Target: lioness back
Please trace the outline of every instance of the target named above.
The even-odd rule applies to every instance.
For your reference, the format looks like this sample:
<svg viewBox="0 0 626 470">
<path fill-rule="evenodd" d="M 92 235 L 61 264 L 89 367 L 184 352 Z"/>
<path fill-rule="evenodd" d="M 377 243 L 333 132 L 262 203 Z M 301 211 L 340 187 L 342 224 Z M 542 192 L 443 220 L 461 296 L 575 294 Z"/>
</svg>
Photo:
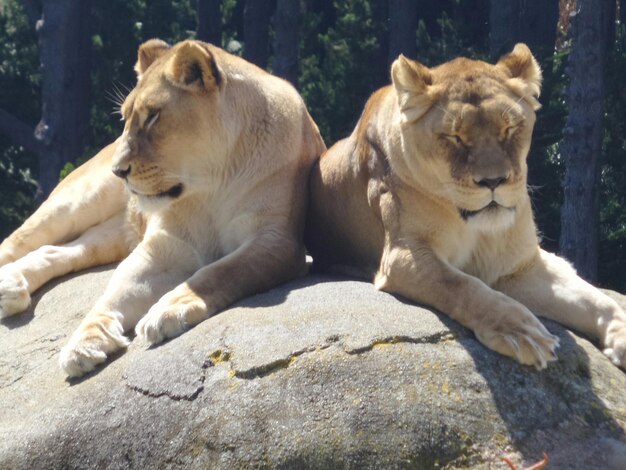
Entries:
<svg viewBox="0 0 626 470">
<path fill-rule="evenodd" d="M 370 139 L 371 123 L 385 118 L 385 101 L 390 99 L 391 87 L 387 86 L 374 93 L 369 99 L 353 134 L 348 138 L 338 141 L 324 153 L 314 167 L 310 181 L 311 199 L 307 218 L 306 245 L 313 257 L 313 270 L 347 271 L 354 275 L 372 278 L 378 268 L 383 247 L 385 234 L 378 203 L 381 181 L 388 169 L 380 148 Z M 366 175 L 370 173 L 377 175 L 375 180 Z"/>
</svg>

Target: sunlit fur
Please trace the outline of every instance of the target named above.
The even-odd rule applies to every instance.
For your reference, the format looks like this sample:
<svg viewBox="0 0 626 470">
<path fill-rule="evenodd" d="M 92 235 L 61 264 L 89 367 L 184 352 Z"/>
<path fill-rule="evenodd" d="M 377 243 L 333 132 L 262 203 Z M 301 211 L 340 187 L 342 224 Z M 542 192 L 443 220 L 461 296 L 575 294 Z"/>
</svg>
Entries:
<svg viewBox="0 0 626 470">
<path fill-rule="evenodd" d="M 526 158 L 530 147 L 541 82 L 540 68 L 526 45 L 520 44 L 494 65 L 461 57 L 431 69 L 401 56 L 391 66 L 392 84 L 372 94 L 352 135 L 331 147 L 314 168 L 311 180 L 311 201 L 305 239 L 317 269 L 358 273 L 374 281 L 376 287 L 437 308 L 474 331 L 480 341 L 493 350 L 541 369 L 554 359 L 558 342 L 534 315 L 546 316 L 599 339 L 608 357 L 617 365 L 626 366 L 626 315 L 615 302 L 578 277 L 567 261 L 539 249 L 527 186 Z"/>
<path fill-rule="evenodd" d="M 269 288 L 305 273 L 305 254 L 302 237 L 307 198 L 306 183 L 311 165 L 326 148 L 298 93 L 286 82 L 214 46 L 197 41 L 186 41 L 171 47 L 160 40 L 150 40 L 139 48 L 137 65 L 138 83 L 125 99 L 120 110 L 126 126 L 120 138 L 66 178 L 33 216 L 0 245 L 0 317 L 15 314 L 28 308 L 31 293 L 54 276 L 121 260 L 106 290 L 61 351 L 59 363 L 68 376 L 83 375 L 130 342 L 125 334 L 134 328 L 139 338 L 152 344 L 177 335 L 243 297 Z"/>
</svg>

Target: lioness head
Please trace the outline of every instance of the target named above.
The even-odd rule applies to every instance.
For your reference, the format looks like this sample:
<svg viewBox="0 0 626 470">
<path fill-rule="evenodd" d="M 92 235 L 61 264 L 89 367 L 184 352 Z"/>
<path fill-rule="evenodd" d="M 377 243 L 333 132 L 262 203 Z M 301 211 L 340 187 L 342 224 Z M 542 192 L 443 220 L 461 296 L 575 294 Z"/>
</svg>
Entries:
<svg viewBox="0 0 626 470">
<path fill-rule="evenodd" d="M 541 73 L 539 66 L 526 45 L 518 44 L 511 53 L 503 57 L 494 65 L 483 62 L 460 58 L 431 69 L 401 56 L 392 65 L 393 86 L 398 101 L 404 164 L 407 173 L 404 177 L 455 205 L 461 217 L 470 223 L 487 230 L 508 226 L 514 219 L 516 206 L 526 194 L 527 169 L 525 160 L 529 149 L 536 111 L 540 106 L 537 100 L 540 91 Z"/>
<path fill-rule="evenodd" d="M 124 132 L 118 141 L 113 161 L 113 173 L 124 179 L 130 191 L 139 196 L 140 203 L 168 202 L 178 198 L 203 184 L 201 176 L 211 171 L 211 165 L 219 165 L 227 138 L 220 114 L 220 93 L 226 78 L 215 57 L 215 50 L 200 41 L 186 41 L 171 47 L 161 40 L 151 40 L 140 46 L 135 69 L 138 75 L 138 83 L 125 100 L 121 109 L 122 117 L 125 122 Z"/>
</svg>

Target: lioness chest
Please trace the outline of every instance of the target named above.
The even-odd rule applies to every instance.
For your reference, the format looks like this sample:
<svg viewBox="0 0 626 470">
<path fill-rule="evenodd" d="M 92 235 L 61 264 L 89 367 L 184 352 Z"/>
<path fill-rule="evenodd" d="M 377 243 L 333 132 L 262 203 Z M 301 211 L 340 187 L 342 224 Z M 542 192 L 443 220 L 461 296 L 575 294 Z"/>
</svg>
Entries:
<svg viewBox="0 0 626 470">
<path fill-rule="evenodd" d="M 537 239 L 534 223 L 527 208 L 520 206 L 513 225 L 505 230 L 491 232 L 490 227 L 483 227 L 462 223 L 455 224 L 448 227 L 442 227 L 438 234 L 430 238 L 429 244 L 435 253 L 443 260 L 452 266 L 464 272 L 480 279 L 488 285 L 492 285 L 499 279 L 516 271 L 535 254 Z M 419 219 L 415 222 L 419 227 Z"/>
<path fill-rule="evenodd" d="M 171 206 L 167 211 L 159 212 L 143 211 L 138 205 L 134 196 L 129 199 L 125 229 L 129 246 L 132 250 L 139 245 L 144 249 L 150 251 L 166 246 L 171 249 L 173 258 L 185 258 L 195 266 L 202 266 L 215 261 L 233 252 L 258 230 L 260 222 L 257 214 L 246 212 L 238 213 L 227 205 L 221 204 L 217 198 L 187 199 Z"/>
</svg>

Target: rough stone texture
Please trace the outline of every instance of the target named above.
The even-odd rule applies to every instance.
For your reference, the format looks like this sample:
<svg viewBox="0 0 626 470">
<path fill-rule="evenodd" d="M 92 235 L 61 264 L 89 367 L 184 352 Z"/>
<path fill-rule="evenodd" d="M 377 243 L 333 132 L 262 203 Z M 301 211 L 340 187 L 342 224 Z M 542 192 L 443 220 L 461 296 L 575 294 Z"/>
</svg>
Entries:
<svg viewBox="0 0 626 470">
<path fill-rule="evenodd" d="M 82 380 L 67 381 L 56 364 L 60 347 L 104 288 L 112 271 L 106 268 L 56 282 L 36 295 L 30 312 L 0 322 L 0 469 L 79 468 L 294 468 L 327 468 L 508 469 L 500 458 L 506 455 L 519 464 L 535 462 L 547 451 L 554 469 L 626 469 L 626 376 L 606 360 L 591 343 L 550 322 L 548 328 L 561 338 L 559 361 L 540 373 L 486 350 L 466 330 L 442 316 L 375 290 L 371 284 L 336 278 L 308 277 L 242 302 L 175 339 L 152 349 L 134 340 L 128 351 Z"/>
</svg>

